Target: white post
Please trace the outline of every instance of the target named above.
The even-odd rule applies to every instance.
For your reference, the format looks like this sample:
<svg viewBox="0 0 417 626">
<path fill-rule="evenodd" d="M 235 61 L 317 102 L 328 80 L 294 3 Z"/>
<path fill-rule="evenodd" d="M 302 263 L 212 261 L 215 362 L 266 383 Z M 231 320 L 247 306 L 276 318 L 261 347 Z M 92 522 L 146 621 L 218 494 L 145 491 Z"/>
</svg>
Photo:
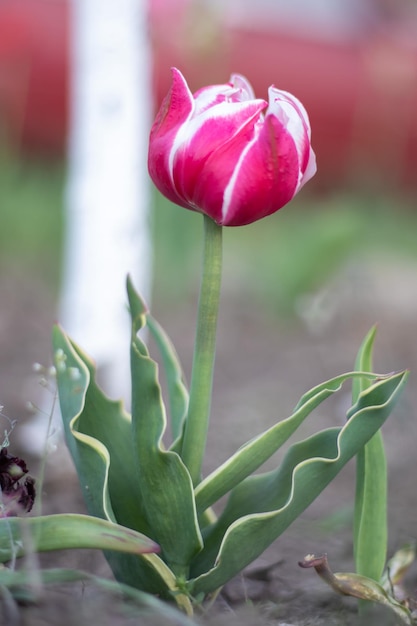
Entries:
<svg viewBox="0 0 417 626">
<path fill-rule="evenodd" d="M 125 285 L 127 272 L 132 275 L 135 286 L 148 301 L 150 290 L 150 264 L 151 252 L 147 219 L 150 194 L 146 162 L 151 110 L 150 55 L 147 39 L 146 0 L 72 0 L 71 111 L 69 146 L 69 169 L 66 202 L 66 240 L 64 278 L 60 321 L 67 332 L 96 362 L 101 372 L 101 382 L 110 396 L 129 398 L 129 326 Z"/>
</svg>

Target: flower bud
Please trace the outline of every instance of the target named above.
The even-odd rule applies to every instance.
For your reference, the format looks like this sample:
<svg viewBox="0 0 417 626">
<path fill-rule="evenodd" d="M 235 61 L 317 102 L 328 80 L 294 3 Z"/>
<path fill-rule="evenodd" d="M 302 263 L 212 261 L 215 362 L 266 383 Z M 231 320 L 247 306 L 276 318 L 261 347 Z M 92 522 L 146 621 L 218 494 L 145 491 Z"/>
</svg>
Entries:
<svg viewBox="0 0 417 626">
<path fill-rule="evenodd" d="M 175 203 L 185 208 L 207 214 L 219 225 L 234 226 L 249 224 L 275 212 L 291 200 L 300 189 L 316 172 L 315 155 L 311 147 L 311 128 L 306 110 L 294 96 L 273 86 L 269 87 L 269 102 L 255 98 L 251 86 L 245 78 L 234 74 L 229 83 L 204 87 L 193 95 L 180 71 L 173 68 L 171 89 L 162 104 L 150 133 L 148 164 L 150 176 L 161 193 Z"/>
</svg>

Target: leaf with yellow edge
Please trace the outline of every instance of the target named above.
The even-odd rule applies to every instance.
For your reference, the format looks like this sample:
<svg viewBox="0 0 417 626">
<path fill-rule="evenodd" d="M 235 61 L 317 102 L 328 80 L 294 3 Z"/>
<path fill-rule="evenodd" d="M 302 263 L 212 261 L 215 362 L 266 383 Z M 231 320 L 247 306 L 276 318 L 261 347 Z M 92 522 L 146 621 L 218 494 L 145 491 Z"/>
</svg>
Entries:
<svg viewBox="0 0 417 626">
<path fill-rule="evenodd" d="M 5 562 L 33 551 L 42 552 L 65 549 L 82 548 L 89 548 L 129 553 L 138 555 L 146 553 L 159 552 L 159 546 L 149 538 L 133 530 L 96 517 L 78 514 L 58 514 L 28 518 L 8 517 L 0 519 L 0 562 Z"/>
</svg>

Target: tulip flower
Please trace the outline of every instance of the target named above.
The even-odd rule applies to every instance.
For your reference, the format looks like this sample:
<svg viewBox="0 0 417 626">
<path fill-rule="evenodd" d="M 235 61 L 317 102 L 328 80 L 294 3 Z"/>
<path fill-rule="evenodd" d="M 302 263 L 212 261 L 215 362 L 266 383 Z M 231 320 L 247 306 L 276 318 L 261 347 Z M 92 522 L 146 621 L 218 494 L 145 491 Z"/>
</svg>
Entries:
<svg viewBox="0 0 417 626">
<path fill-rule="evenodd" d="M 149 172 L 163 194 L 178 204 L 200 214 L 204 226 L 202 268 L 190 385 L 185 381 L 181 364 L 169 337 L 153 317 L 128 277 L 127 286 L 130 319 L 131 415 L 126 412 L 122 402 L 109 399 L 99 387 L 93 361 L 57 325 L 53 333 L 56 379 L 68 446 L 74 460 L 90 515 L 33 516 L 24 527 L 11 517 L 31 508 L 36 491 L 23 461 L 0 450 L 0 564 L 23 554 L 29 536 L 30 548 L 38 552 L 71 547 L 104 549 L 111 557 L 109 564 L 127 596 L 178 624 L 192 624 L 189 619 L 169 613 L 149 593 L 173 602 L 190 617 L 195 606 L 215 597 L 223 586 L 263 553 L 313 501 L 353 456 L 358 458 L 354 535 L 355 561 L 373 574 L 330 575 L 323 558 L 305 557 L 302 567 L 313 566 L 340 591 L 388 605 L 411 626 L 411 613 L 388 595 L 377 571 L 386 549 L 385 460 L 380 431 L 406 381 L 408 372 L 385 375 L 371 373 L 375 328 L 368 333 L 356 357 L 354 371 L 331 378 L 304 394 L 289 417 L 278 415 L 277 422 L 252 438 L 215 469 L 206 474 L 205 451 L 209 429 L 216 344 L 216 331 L 221 285 L 223 225 L 246 225 L 280 209 L 315 172 L 315 157 L 311 147 L 309 119 L 303 107 L 292 95 L 270 87 L 270 104 L 254 97 L 250 86 L 242 76 L 233 76 L 230 84 L 206 87 L 192 95 L 181 73 L 173 69 L 173 84 L 150 133 Z M 277 469 L 263 472 L 262 467 L 274 456 L 323 400 L 340 390 L 346 381 L 352 381 L 352 404 L 341 427 L 327 428 L 290 446 Z M 155 362 L 141 336 L 146 329 L 160 357 Z M 395 579 L 395 563 L 390 561 L 386 583 L 390 590 Z M 400 568 L 414 556 L 411 548 L 398 560 Z M 224 409 L 221 418 L 227 431 L 233 428 Z M 162 394 L 159 371 L 162 367 L 166 390 Z"/>
<path fill-rule="evenodd" d="M 150 176 L 160 192 L 177 205 L 206 214 L 221 226 L 237 226 L 251 223 L 275 212 L 288 203 L 316 171 L 315 155 L 311 146 L 311 131 L 307 112 L 297 98 L 273 86 L 269 87 L 269 105 L 265 100 L 255 98 L 250 83 L 241 75 L 232 75 L 230 83 L 204 87 L 193 95 L 180 71 L 173 67 L 171 88 L 162 105 L 151 130 L 148 161 Z"/>
<path fill-rule="evenodd" d="M 202 277 L 188 413 L 184 431 L 182 456 L 195 485 L 199 480 L 209 417 L 221 272 L 221 226 L 239 226 L 252 223 L 275 212 L 288 203 L 316 171 L 315 155 L 311 147 L 311 131 L 307 113 L 302 104 L 293 96 L 272 86 L 269 89 L 269 105 L 265 100 L 255 98 L 251 85 L 242 75 L 234 74 L 229 83 L 204 87 L 193 95 L 180 71 L 172 68 L 172 86 L 159 111 L 150 133 L 148 163 L 150 176 L 161 193 L 173 202 L 183 207 L 203 214 L 205 228 Z"/>
</svg>

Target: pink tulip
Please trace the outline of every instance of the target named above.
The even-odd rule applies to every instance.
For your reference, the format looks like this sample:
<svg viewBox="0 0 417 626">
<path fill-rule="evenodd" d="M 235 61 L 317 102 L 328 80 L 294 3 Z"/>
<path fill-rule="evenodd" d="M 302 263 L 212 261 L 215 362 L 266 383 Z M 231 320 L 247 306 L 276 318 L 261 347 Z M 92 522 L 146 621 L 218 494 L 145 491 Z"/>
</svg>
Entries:
<svg viewBox="0 0 417 626">
<path fill-rule="evenodd" d="M 170 200 L 183 207 L 206 214 L 220 225 L 235 226 L 249 224 L 277 211 L 292 199 L 301 188 L 316 172 L 315 155 L 311 147 L 311 131 L 307 111 L 294 96 L 273 86 L 269 87 L 269 106 L 265 100 L 255 98 L 251 86 L 245 78 L 234 74 L 228 84 L 208 86 L 199 90 L 193 95 L 179 70 L 172 68 L 172 87 L 164 100 L 151 130 L 148 159 L 149 174 L 159 191 Z"/>
</svg>

